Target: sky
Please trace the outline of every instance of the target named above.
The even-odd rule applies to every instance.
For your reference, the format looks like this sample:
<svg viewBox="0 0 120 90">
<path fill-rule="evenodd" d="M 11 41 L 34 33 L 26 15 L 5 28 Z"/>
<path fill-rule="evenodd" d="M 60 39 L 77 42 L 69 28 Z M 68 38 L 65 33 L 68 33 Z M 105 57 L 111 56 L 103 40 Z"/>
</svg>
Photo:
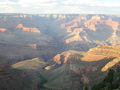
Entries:
<svg viewBox="0 0 120 90">
<path fill-rule="evenodd" d="M 120 14 L 120 0 L 0 0 L 0 13 L 17 13 L 34 14 Z"/>
</svg>

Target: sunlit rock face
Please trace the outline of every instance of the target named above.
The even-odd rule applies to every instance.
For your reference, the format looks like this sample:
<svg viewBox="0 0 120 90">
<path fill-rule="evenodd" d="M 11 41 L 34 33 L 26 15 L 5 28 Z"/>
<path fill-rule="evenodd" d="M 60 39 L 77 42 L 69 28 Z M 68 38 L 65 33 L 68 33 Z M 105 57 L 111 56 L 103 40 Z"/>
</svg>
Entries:
<svg viewBox="0 0 120 90">
<path fill-rule="evenodd" d="M 0 32 L 5 32 L 6 30 L 7 29 L 1 28 L 0 27 Z"/>
<path fill-rule="evenodd" d="M 119 65 L 120 60 L 119 55 L 120 57 L 120 46 L 116 46 L 120 44 L 120 17 L 117 15 L 91 15 L 65 14 L 45 14 L 40 15 L 14 14 L 8 14 L 2 15 L 0 13 L 0 72 L 1 76 L 0 89 L 1 90 L 1 82 L 5 85 L 11 87 L 6 82 L 5 80 L 12 81 L 13 83 L 12 87 L 19 87 L 24 84 L 25 90 L 37 90 L 42 89 L 39 87 L 41 80 L 45 78 L 49 81 L 43 85 L 45 90 L 82 90 L 85 84 L 87 84 L 91 87 L 97 83 L 103 80 L 110 68 L 115 69 L 116 65 Z M 24 79 L 30 76 L 32 80 L 32 84 L 27 85 L 24 83 L 28 80 Z M 10 90 L 20 90 L 22 89 L 14 88 Z M 15 73 L 11 70 L 15 69 Z M 20 68 L 20 72 L 16 72 Z M 25 88 L 30 86 L 30 89 Z M 18 84 L 14 83 L 18 81 Z M 41 76 L 43 74 L 44 78 Z M 11 69 L 11 65 L 13 66 Z"/>
<path fill-rule="evenodd" d="M 108 25 L 112 27 L 114 29 L 112 30 L 117 30 L 119 25 L 119 22 L 118 22 L 111 20 L 107 20 L 106 23 L 106 25 Z"/>
<path fill-rule="evenodd" d="M 93 44 L 93 42 L 95 46 L 100 45 L 110 45 L 114 46 L 116 45 L 120 45 L 119 38 L 120 38 L 119 33 L 120 35 L 119 27 L 119 23 L 118 19 L 117 21 L 113 18 L 120 18 L 115 16 L 114 17 L 102 15 L 94 15 L 83 17 L 82 15 L 80 16 L 75 17 L 77 18 L 72 18 L 72 20 L 70 20 L 70 21 L 65 18 L 61 20 L 58 21 L 60 22 L 58 22 L 60 26 L 63 30 L 66 30 L 66 32 L 68 35 L 63 37 L 64 42 L 70 46 L 77 50 L 77 46 L 80 45 L 84 44 L 84 46 L 88 44 Z M 63 22 L 65 23 L 62 23 Z"/>
<path fill-rule="evenodd" d="M 38 28 L 33 28 L 25 27 L 21 24 L 18 24 L 16 28 L 18 29 L 22 29 L 23 32 L 31 32 L 40 33 L 40 30 L 36 29 Z"/>
</svg>

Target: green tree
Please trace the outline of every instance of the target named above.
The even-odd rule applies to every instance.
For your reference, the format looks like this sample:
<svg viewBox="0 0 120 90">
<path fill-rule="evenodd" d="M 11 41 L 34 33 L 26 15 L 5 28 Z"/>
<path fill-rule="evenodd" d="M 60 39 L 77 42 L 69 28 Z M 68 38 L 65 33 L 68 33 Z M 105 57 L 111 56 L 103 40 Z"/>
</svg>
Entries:
<svg viewBox="0 0 120 90">
<path fill-rule="evenodd" d="M 88 86 L 87 83 L 84 89 L 84 90 L 88 90 Z"/>
</svg>

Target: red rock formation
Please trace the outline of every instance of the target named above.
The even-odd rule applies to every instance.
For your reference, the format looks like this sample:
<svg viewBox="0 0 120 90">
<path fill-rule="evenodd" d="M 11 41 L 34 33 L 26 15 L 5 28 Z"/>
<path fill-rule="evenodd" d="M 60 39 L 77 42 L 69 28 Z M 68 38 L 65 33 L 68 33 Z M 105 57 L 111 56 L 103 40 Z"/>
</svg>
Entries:
<svg viewBox="0 0 120 90">
<path fill-rule="evenodd" d="M 70 55 L 70 53 L 68 52 L 63 52 L 62 54 L 58 54 L 52 59 L 51 60 L 51 61 L 57 63 L 55 64 L 59 64 L 66 63 Z M 62 57 L 64 58 L 61 58 Z"/>
<path fill-rule="evenodd" d="M 76 23 L 72 24 L 74 25 L 68 26 L 66 27 L 67 31 L 67 32 L 71 32 L 73 30 L 71 29 L 78 26 L 78 24 Z"/>
<path fill-rule="evenodd" d="M 95 26 L 96 25 L 98 24 L 97 20 L 91 19 L 89 20 L 85 22 L 84 21 L 85 26 L 91 30 L 95 30 L 96 29 Z"/>
<path fill-rule="evenodd" d="M 114 29 L 112 30 L 117 30 L 119 25 L 119 23 L 115 21 L 109 20 L 108 21 L 107 19 L 106 24 L 112 27 Z"/>
<path fill-rule="evenodd" d="M 28 31 L 29 32 L 31 30 L 29 29 L 31 28 L 23 27 L 23 31 Z"/>
<path fill-rule="evenodd" d="M 71 21 L 73 22 L 81 22 L 81 19 L 75 19 L 73 20 Z"/>
<path fill-rule="evenodd" d="M 60 58 L 61 60 L 61 56 L 62 55 L 58 54 L 53 58 L 53 61 L 57 63 L 57 64 L 61 64 Z"/>
<path fill-rule="evenodd" d="M 86 77 L 84 75 L 81 79 L 84 84 L 87 84 L 89 81 L 90 80 Z"/>
<path fill-rule="evenodd" d="M 82 28 L 75 28 L 73 32 L 77 32 L 75 33 L 82 31 L 84 29 Z"/>
<path fill-rule="evenodd" d="M 40 33 L 40 31 L 36 28 L 31 28 L 23 27 L 23 31 L 33 32 Z"/>
<path fill-rule="evenodd" d="M 97 15 L 95 17 L 94 15 L 91 19 L 97 20 L 97 21 L 101 20 L 101 17 Z"/>
<path fill-rule="evenodd" d="M 73 37 L 65 40 L 66 45 L 67 44 L 74 41 L 83 41 L 79 34 L 79 32 Z"/>
<path fill-rule="evenodd" d="M 66 63 L 70 55 L 71 54 L 67 52 L 63 52 L 62 55 L 64 55 L 64 63 Z"/>
<path fill-rule="evenodd" d="M 72 27 L 67 27 L 67 32 L 72 32 L 72 28 L 71 30 Z"/>
<path fill-rule="evenodd" d="M 34 49 L 37 49 L 37 45 L 35 44 L 31 44 L 27 45 Z"/>
<path fill-rule="evenodd" d="M 58 19 L 54 21 L 57 22 L 58 22 L 62 20 L 64 18 L 58 18 Z"/>
<path fill-rule="evenodd" d="M 9 61 L 5 62 L 0 66 L 4 68 L 9 67 L 9 62 L 7 62 Z"/>
<path fill-rule="evenodd" d="M 73 23 L 71 20 L 70 22 L 61 24 L 61 28 L 64 28 L 68 25 Z"/>
<path fill-rule="evenodd" d="M 20 22 L 20 24 L 18 24 L 16 28 L 23 28 L 23 26 Z"/>
<path fill-rule="evenodd" d="M 3 28 L 0 28 L 1 33 L 2 32 L 5 32 L 7 30 Z"/>
<path fill-rule="evenodd" d="M 65 28 L 66 27 L 66 29 L 69 29 L 68 32 L 72 27 L 75 27 L 79 25 L 77 23 L 80 23 L 81 22 L 81 19 L 75 19 L 71 21 L 63 24 L 61 24 L 61 28 Z M 73 24 L 73 25 L 70 25 L 70 24 Z M 67 26 L 67 27 L 66 26 Z"/>
<path fill-rule="evenodd" d="M 36 28 L 30 28 L 30 31 L 33 32 L 40 33 L 40 31 Z"/>
<path fill-rule="evenodd" d="M 22 31 L 32 32 L 39 33 L 41 32 L 36 28 L 23 27 L 23 25 L 22 24 L 18 24 L 16 28 L 22 29 Z"/>
</svg>

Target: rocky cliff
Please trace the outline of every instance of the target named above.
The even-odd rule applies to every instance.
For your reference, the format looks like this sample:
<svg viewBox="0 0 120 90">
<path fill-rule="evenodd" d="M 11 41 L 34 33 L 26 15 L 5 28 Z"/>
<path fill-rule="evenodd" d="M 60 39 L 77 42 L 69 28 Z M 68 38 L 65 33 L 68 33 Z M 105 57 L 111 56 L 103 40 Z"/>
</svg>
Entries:
<svg viewBox="0 0 120 90">
<path fill-rule="evenodd" d="M 64 28 L 67 32 L 69 35 L 64 37 L 65 40 L 66 38 L 65 43 L 69 44 L 72 43 L 73 43 L 77 45 L 82 43 L 86 44 L 91 43 L 93 43 L 97 45 L 118 45 L 120 44 L 119 41 L 119 37 L 118 35 L 120 34 L 115 35 L 116 31 L 120 31 L 119 30 L 119 22 L 117 21 L 111 20 L 113 19 L 106 18 L 106 16 L 98 15 L 94 15 L 96 16 L 90 16 L 92 17 L 84 20 L 79 15 L 79 19 L 77 16 L 78 19 L 76 19 L 76 18 L 68 22 L 66 21 L 65 23 L 61 23 L 61 28 Z M 114 40 L 116 42 L 113 42 L 113 38 Z M 120 32 L 116 32 L 118 33 Z"/>
<path fill-rule="evenodd" d="M 30 85 L 36 89 L 35 90 L 39 89 L 54 90 L 82 90 L 85 84 L 87 84 L 91 87 L 102 80 L 106 76 L 107 72 L 110 68 L 114 69 L 117 64 L 119 65 L 120 47 L 120 40 L 120 17 L 113 15 L 112 16 L 108 15 L 80 15 L 76 14 L 74 15 L 70 14 L 66 15 L 60 14 L 32 15 L 20 14 L 8 15 L 10 14 L 0 15 L 0 50 L 1 50 L 0 54 L 3 58 L 0 59 L 0 66 L 6 70 L 1 69 L 0 72 L 1 75 L 5 74 L 6 75 L 1 77 L 3 78 L 2 82 L 5 82 L 5 86 L 11 87 L 6 82 L 7 80 L 13 82 L 12 86 L 19 86 L 18 83 L 23 83 L 20 78 L 22 79 L 28 75 L 34 84 Z M 22 70 L 21 72 L 14 72 L 13 74 L 14 68 Z M 16 79 L 16 74 L 20 74 L 20 77 Z M 16 85 L 15 82 L 16 80 L 20 80 Z M 10 65 L 15 66 L 11 69 Z M 6 72 L 9 68 L 11 71 Z M 6 87 L 0 86 L 5 89 Z M 15 73 L 15 79 L 13 77 Z M 30 90 L 29 88 L 25 90 Z M 85 51 L 85 53 L 82 52 Z M 47 83 L 46 81 L 47 78 Z"/>
<path fill-rule="evenodd" d="M 18 29 L 22 29 L 23 33 L 24 31 L 31 32 L 40 33 L 40 30 L 36 29 L 38 28 L 33 28 L 25 27 L 21 24 L 18 24 L 16 28 Z"/>
<path fill-rule="evenodd" d="M 44 87 L 53 89 L 58 88 L 60 89 L 59 85 L 55 87 L 51 87 L 51 85 L 55 85 L 58 82 L 60 82 L 59 84 L 63 86 L 61 87 L 65 87 L 61 82 L 64 82 L 64 79 L 66 79 L 66 82 L 64 83 L 69 83 L 69 85 L 71 81 L 75 86 L 74 89 L 77 88 L 76 90 L 78 90 L 78 88 L 82 90 L 84 84 L 88 84 L 90 88 L 97 83 L 101 82 L 107 74 L 106 70 L 107 71 L 109 71 L 110 68 L 114 69 L 115 68 L 117 64 L 119 64 L 120 59 L 119 58 L 120 54 L 119 49 L 120 51 L 120 46 L 100 46 L 93 48 L 88 51 L 89 52 L 83 53 L 75 51 L 69 51 L 61 53 L 62 54 L 57 54 L 54 58 L 49 61 L 51 61 L 47 67 L 49 67 L 50 68 L 45 70 L 49 70 L 47 74 L 49 74 L 44 76 L 54 75 L 49 77 L 51 78 L 48 78 L 49 82 L 44 85 L 46 86 Z M 68 85 L 69 89 L 72 90 L 73 88 Z M 60 79 L 58 76 L 64 74 L 64 76 L 60 76 Z M 79 87 L 75 85 L 77 85 L 81 86 Z M 57 77 L 56 74 L 58 75 Z M 57 64 L 57 68 L 56 66 Z"/>
</svg>

